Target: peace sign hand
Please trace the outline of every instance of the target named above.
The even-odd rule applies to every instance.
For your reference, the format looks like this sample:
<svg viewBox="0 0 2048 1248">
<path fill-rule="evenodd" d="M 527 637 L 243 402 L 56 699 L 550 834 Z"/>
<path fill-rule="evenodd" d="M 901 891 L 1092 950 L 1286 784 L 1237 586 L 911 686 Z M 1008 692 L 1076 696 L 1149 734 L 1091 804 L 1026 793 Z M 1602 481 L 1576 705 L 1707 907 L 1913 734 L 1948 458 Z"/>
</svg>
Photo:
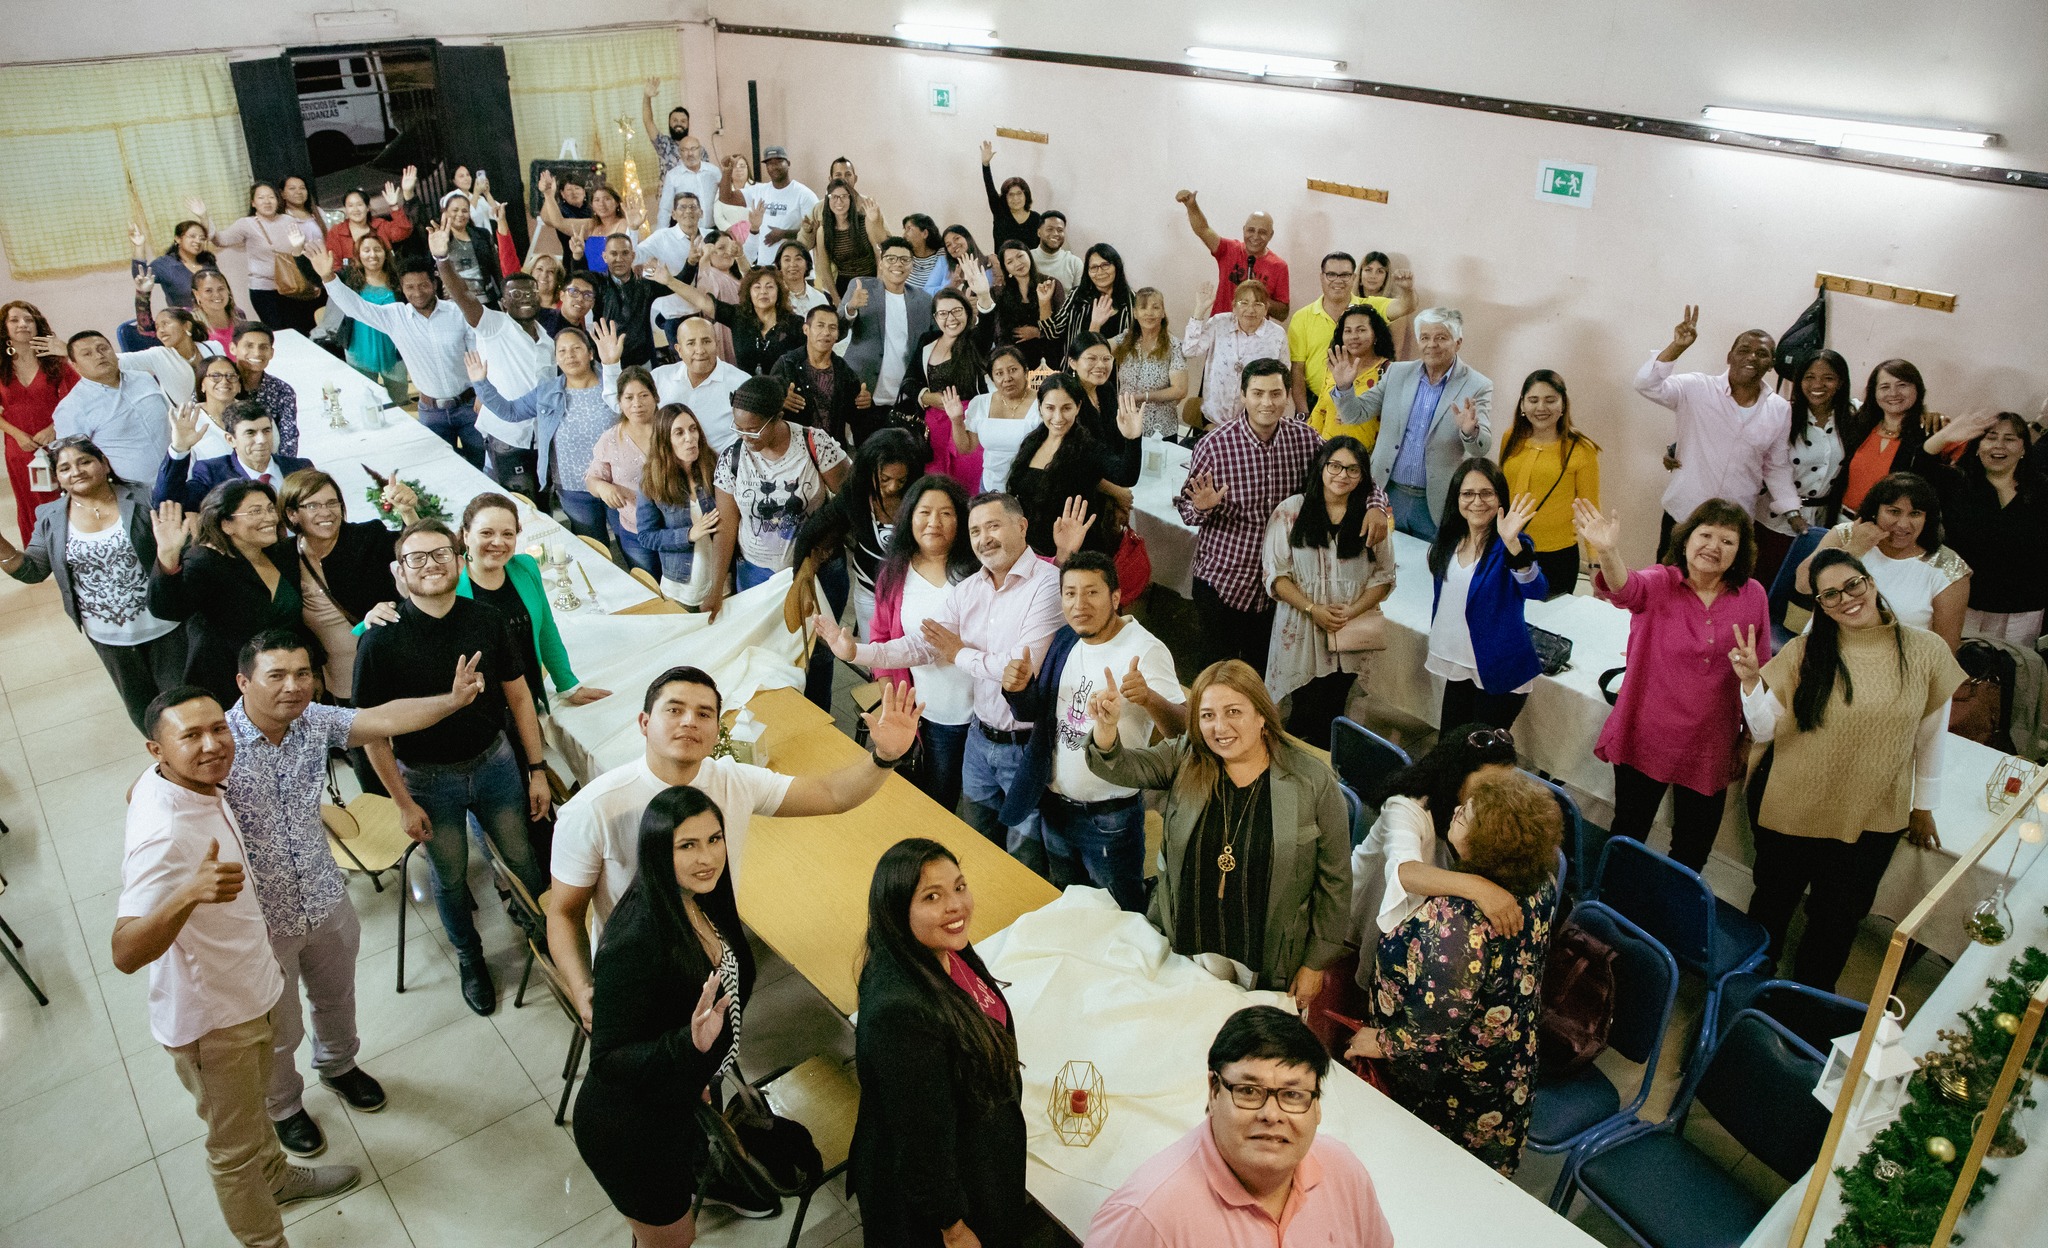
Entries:
<svg viewBox="0 0 2048 1248">
<path fill-rule="evenodd" d="M 134 276 L 134 285 L 137 295 L 145 297 L 152 293 L 156 285 L 156 278 L 154 272 L 146 268 Z"/>
<path fill-rule="evenodd" d="M 1514 498 L 1509 508 L 1497 516 L 1496 525 L 1500 540 L 1511 549 L 1516 549 L 1518 538 L 1527 522 L 1533 517 L 1537 509 L 1537 504 L 1533 494 L 1525 493 Z"/>
<path fill-rule="evenodd" d="M 1674 329 L 1670 347 L 1681 353 L 1697 341 L 1699 309 L 1698 305 L 1686 305 L 1682 319 Z"/>
<path fill-rule="evenodd" d="M 692 1043 L 699 1052 L 709 1052 L 726 1025 L 732 1000 L 731 995 L 722 993 L 719 974 L 715 969 L 707 978 L 691 1016 L 690 1031 Z"/>
<path fill-rule="evenodd" d="M 1760 677 L 1761 670 L 1756 646 L 1758 629 L 1754 625 L 1745 630 L 1737 625 L 1732 629 L 1736 645 L 1729 651 L 1730 662 L 1741 683 L 1745 695 L 1754 692 Z"/>
<path fill-rule="evenodd" d="M 456 668 L 451 689 L 451 695 L 458 709 L 468 705 L 484 690 L 485 682 L 480 670 L 482 656 L 480 651 L 465 659 L 460 659 Z"/>
</svg>

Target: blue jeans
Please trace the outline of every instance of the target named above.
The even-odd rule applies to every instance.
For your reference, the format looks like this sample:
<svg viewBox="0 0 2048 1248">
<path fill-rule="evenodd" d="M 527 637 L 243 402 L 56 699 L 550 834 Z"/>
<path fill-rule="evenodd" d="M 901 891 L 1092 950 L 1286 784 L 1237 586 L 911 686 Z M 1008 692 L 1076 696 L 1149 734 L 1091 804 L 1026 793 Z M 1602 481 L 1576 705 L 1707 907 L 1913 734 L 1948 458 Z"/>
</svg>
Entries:
<svg viewBox="0 0 2048 1248">
<path fill-rule="evenodd" d="M 485 468 L 485 447 L 483 437 L 476 428 L 476 415 L 468 397 L 460 397 L 447 401 L 445 406 L 438 400 L 422 395 L 417 406 L 419 420 L 479 471 Z"/>
<path fill-rule="evenodd" d="M 1124 911 L 1143 912 L 1146 904 L 1143 876 L 1145 840 L 1144 805 L 1135 795 L 1123 806 L 1092 813 L 1049 792 L 1041 803 L 1039 814 L 1050 883 L 1059 888 L 1083 882 L 1108 890 Z"/>
<path fill-rule="evenodd" d="M 646 571 L 658 577 L 661 571 L 657 554 L 641 546 L 635 534 L 623 527 L 619 512 L 608 510 L 607 514 L 609 526 L 619 542 L 621 550 L 630 566 Z"/>
<path fill-rule="evenodd" d="M 1393 509 L 1394 526 L 1399 531 L 1429 541 L 1434 539 L 1438 526 L 1425 489 L 1390 483 L 1387 490 Z"/>
<path fill-rule="evenodd" d="M 848 599 L 848 575 L 844 558 L 835 558 L 817 571 L 815 582 L 821 610 L 836 620 L 844 610 Z M 807 700 L 827 711 L 831 711 L 834 657 L 826 646 L 820 644 L 813 647 L 807 670 L 805 692 Z M 736 557 L 735 576 L 738 590 L 745 591 L 764 583 L 780 569 L 766 568 Z"/>
<path fill-rule="evenodd" d="M 468 834 L 473 826 L 480 838 L 487 834 L 498 853 L 536 898 L 547 888 L 542 871 L 535 862 L 527 834 L 528 790 L 509 744 L 501 735 L 488 751 L 468 763 L 400 766 L 409 792 L 429 816 L 434 831 L 426 846 L 435 884 L 436 904 L 445 930 L 461 959 L 482 958 L 482 944 L 471 914 L 471 895 L 468 883 Z"/>
<path fill-rule="evenodd" d="M 1033 870 L 1044 874 L 1047 866 L 1041 821 L 1035 812 L 1018 825 L 1004 826 L 999 814 L 1008 793 L 1026 763 L 1026 744 L 1003 745 L 989 741 L 976 724 L 969 724 L 962 762 L 962 792 L 971 805 L 969 822 L 988 839 L 996 843 Z"/>
<path fill-rule="evenodd" d="M 972 730 L 971 723 L 956 725 L 940 724 L 927 719 L 921 722 L 920 733 L 923 745 L 922 759 L 912 779 L 916 786 L 949 812 L 955 812 L 961 798 L 963 759 L 968 737 Z"/>
<path fill-rule="evenodd" d="M 567 519 L 567 527 L 577 536 L 587 536 L 602 542 L 606 535 L 608 507 L 593 494 L 563 485 L 557 489 L 558 502 Z"/>
</svg>

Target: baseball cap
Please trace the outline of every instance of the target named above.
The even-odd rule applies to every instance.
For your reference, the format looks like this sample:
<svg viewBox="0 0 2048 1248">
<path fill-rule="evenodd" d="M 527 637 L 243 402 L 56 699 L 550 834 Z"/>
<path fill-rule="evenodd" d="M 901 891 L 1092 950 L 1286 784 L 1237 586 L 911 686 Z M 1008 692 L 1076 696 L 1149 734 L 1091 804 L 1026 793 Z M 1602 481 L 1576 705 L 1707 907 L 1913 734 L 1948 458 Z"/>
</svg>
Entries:
<svg viewBox="0 0 2048 1248">
<path fill-rule="evenodd" d="M 777 159 L 788 160 L 789 156 L 786 148 L 780 145 L 771 145 L 764 150 L 762 158 L 764 161 Z"/>
</svg>

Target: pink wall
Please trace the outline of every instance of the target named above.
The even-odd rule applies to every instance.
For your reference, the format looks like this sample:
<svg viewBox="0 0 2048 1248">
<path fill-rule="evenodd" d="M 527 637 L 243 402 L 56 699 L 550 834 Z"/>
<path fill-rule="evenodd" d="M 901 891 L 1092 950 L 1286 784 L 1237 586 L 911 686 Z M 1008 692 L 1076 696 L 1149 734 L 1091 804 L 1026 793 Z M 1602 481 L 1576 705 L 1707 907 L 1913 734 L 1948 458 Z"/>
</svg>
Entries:
<svg viewBox="0 0 2048 1248">
<path fill-rule="evenodd" d="M 1665 344 L 1684 303 L 1702 304 L 1702 337 L 1685 364 L 1716 372 L 1727 342 L 1750 325 L 1781 331 L 1811 299 L 1816 269 L 1958 293 L 1960 311 L 1950 315 L 1836 295 L 1831 340 L 1860 376 L 1881 357 L 1904 354 L 1923 367 L 1935 409 L 1959 411 L 1986 404 L 2038 413 L 2045 397 L 2038 275 L 2048 268 L 2048 195 L 1439 108 L 1257 86 L 722 34 L 716 40 L 728 122 L 743 125 L 747 79 L 760 80 L 764 142 L 789 142 L 799 177 L 819 189 L 829 159 L 849 154 L 862 170 L 862 186 L 894 219 L 915 208 L 988 236 L 976 146 L 999 125 L 1049 132 L 1051 144 L 999 143 L 997 173 L 1025 175 L 1041 203 L 1069 213 L 1076 245 L 1114 241 L 1136 282 L 1161 286 L 1177 327 L 1212 269 L 1172 196 L 1178 186 L 1197 188 L 1213 222 L 1229 234 L 1253 207 L 1271 211 L 1302 302 L 1323 251 L 1383 249 L 1412 264 L 1425 299 L 1464 310 L 1468 360 L 1509 392 L 1496 407 L 1503 414 L 1527 371 L 1553 367 L 1572 385 L 1574 420 L 1602 443 L 1607 498 L 1637 535 L 1653 532 L 1672 417 L 1630 390 L 1634 369 Z M 1539 160 L 1588 162 L 1600 168 L 1594 205 L 1586 210 L 1540 203 L 1532 197 Z M 1387 188 L 1392 202 L 1380 206 L 1305 191 L 1308 176 Z M 929 112 L 924 89 L 934 80 L 958 86 L 958 114 Z"/>
</svg>

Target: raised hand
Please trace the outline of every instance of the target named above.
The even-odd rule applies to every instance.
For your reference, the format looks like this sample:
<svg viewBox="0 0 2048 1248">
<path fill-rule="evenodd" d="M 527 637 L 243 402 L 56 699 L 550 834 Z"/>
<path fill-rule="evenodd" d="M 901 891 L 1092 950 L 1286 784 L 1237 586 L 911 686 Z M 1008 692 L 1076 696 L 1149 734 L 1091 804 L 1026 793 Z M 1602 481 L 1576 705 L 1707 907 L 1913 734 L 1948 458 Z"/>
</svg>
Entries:
<svg viewBox="0 0 2048 1248">
<path fill-rule="evenodd" d="M 1745 694 L 1753 692 L 1760 677 L 1761 667 L 1756 646 L 1757 638 L 1757 629 L 1754 625 L 1747 629 L 1735 625 L 1732 630 L 1735 644 L 1729 652 L 1730 664 L 1737 675 Z"/>
<path fill-rule="evenodd" d="M 413 488 L 398 479 L 395 468 L 380 493 L 380 501 L 387 508 L 408 521 L 416 517 L 419 499 Z"/>
<path fill-rule="evenodd" d="M 1106 668 L 1104 685 L 1089 697 L 1088 710 L 1093 722 L 1093 731 L 1098 744 L 1106 747 L 1116 740 L 1122 714 L 1126 700 L 1111 673 Z"/>
<path fill-rule="evenodd" d="M 1847 540 L 1848 551 L 1860 559 L 1867 555 L 1877 546 L 1883 535 L 1883 530 L 1875 523 L 1869 520 L 1858 518 L 1853 521 Z"/>
<path fill-rule="evenodd" d="M 40 357 L 66 358 L 67 348 L 64 340 L 54 335 L 35 335 L 30 342 L 33 353 Z"/>
<path fill-rule="evenodd" d="M 485 381 L 488 377 L 488 367 L 486 362 L 480 354 L 474 351 L 464 351 L 464 363 L 468 378 L 473 383 Z"/>
<path fill-rule="evenodd" d="M 863 713 L 862 720 L 868 726 L 870 742 L 877 759 L 887 762 L 902 758 L 914 745 L 924 705 L 917 697 L 914 686 L 907 680 L 883 685 L 881 700 L 875 712 Z"/>
<path fill-rule="evenodd" d="M 1603 512 L 1588 499 L 1580 498 L 1573 502 L 1573 523 L 1576 534 L 1595 550 L 1608 550 L 1616 547 L 1620 539 L 1620 523 L 1617 511 Z"/>
<path fill-rule="evenodd" d="M 1117 424 L 1120 433 L 1127 439 L 1137 439 L 1142 437 L 1144 427 L 1143 404 L 1138 395 L 1130 392 L 1123 392 L 1118 395 Z"/>
<path fill-rule="evenodd" d="M 993 141 L 983 140 L 980 145 L 980 157 L 982 165 L 987 166 L 991 164 L 994 151 Z"/>
<path fill-rule="evenodd" d="M 146 246 L 146 233 L 140 223 L 132 223 L 127 234 L 131 243 L 140 253 Z"/>
<path fill-rule="evenodd" d="M 759 231 L 763 224 L 769 206 L 766 198 L 759 198 L 754 201 L 750 207 L 748 215 L 750 231 Z"/>
<path fill-rule="evenodd" d="M 338 266 L 334 254 L 325 247 L 324 243 L 317 240 L 306 245 L 304 249 L 304 254 L 323 282 L 333 280 Z"/>
<path fill-rule="evenodd" d="M 485 688 L 485 680 L 480 671 L 482 656 L 480 651 L 458 661 L 451 688 L 451 695 L 458 708 L 469 705 Z"/>
<path fill-rule="evenodd" d="M 836 621 L 822 614 L 812 616 L 811 623 L 818 640 L 825 643 L 833 655 L 842 661 L 850 663 L 855 662 L 856 644 L 851 634 Z"/>
<path fill-rule="evenodd" d="M 964 419 L 965 407 L 961 400 L 956 387 L 948 386 L 940 395 L 942 408 L 951 420 L 957 423 Z"/>
<path fill-rule="evenodd" d="M 388 207 L 395 208 L 400 204 L 401 200 L 399 189 L 396 183 L 388 180 L 383 184 L 383 197 Z"/>
<path fill-rule="evenodd" d="M 191 538 L 183 506 L 175 501 L 167 501 L 151 511 L 152 530 L 157 547 L 158 563 L 167 571 L 174 572 L 178 570 L 183 550 Z"/>
<path fill-rule="evenodd" d="M 1669 349 L 1678 354 L 1689 348 L 1697 341 L 1699 309 L 1698 305 L 1686 305 L 1681 321 L 1675 326 Z"/>
<path fill-rule="evenodd" d="M 203 198 L 191 197 L 185 201 L 187 210 L 191 217 L 203 221 L 207 216 L 207 206 Z"/>
<path fill-rule="evenodd" d="M 1395 289 L 1407 294 L 1412 294 L 1414 283 L 1414 276 L 1411 270 L 1404 268 L 1395 270 L 1391 275 L 1391 281 Z M 1519 917 L 1519 908 L 1516 913 Z"/>
<path fill-rule="evenodd" d="M 134 287 L 139 297 L 148 297 L 153 291 L 157 283 L 155 275 L 151 270 L 145 268 L 134 276 Z"/>
<path fill-rule="evenodd" d="M 864 410 L 872 408 L 873 404 L 872 394 L 867 384 L 863 381 L 855 399 L 854 405 L 858 409 Z"/>
<path fill-rule="evenodd" d="M 1096 518 L 1089 512 L 1086 499 L 1078 495 L 1068 497 L 1059 516 L 1053 521 L 1053 535 L 1056 552 L 1056 561 L 1062 561 L 1080 548 Z"/>
<path fill-rule="evenodd" d="M 620 362 L 623 352 L 623 336 L 614 321 L 596 318 L 592 323 L 592 336 L 597 345 L 600 364 L 615 365 Z"/>
<path fill-rule="evenodd" d="M 651 259 L 645 267 L 646 279 L 667 287 L 674 279 L 673 271 L 661 259 L 657 257 Z"/>
<path fill-rule="evenodd" d="M 869 219 L 876 219 L 879 215 L 879 207 L 877 202 L 872 196 L 859 196 L 859 205 L 863 216 Z"/>
<path fill-rule="evenodd" d="M 1120 696 L 1127 702 L 1141 705 L 1150 695 L 1150 687 L 1140 669 L 1140 658 L 1133 657 L 1126 672 L 1118 684 Z"/>
<path fill-rule="evenodd" d="M 544 197 L 552 197 L 556 191 L 557 183 L 552 172 L 544 169 L 539 174 L 536 180 L 536 187 Z"/>
<path fill-rule="evenodd" d="M 1475 400 L 1469 397 L 1460 402 L 1454 410 L 1456 423 L 1462 435 L 1466 437 L 1474 436 L 1478 429 L 1478 417 Z"/>
<path fill-rule="evenodd" d="M 1041 278 L 1037 284 L 1035 292 L 1041 311 L 1041 316 L 1050 315 L 1051 311 L 1051 304 L 1056 288 L 1056 281 L 1051 278 Z"/>
<path fill-rule="evenodd" d="M 409 199 L 414 193 L 417 183 L 418 170 L 416 165 L 406 165 L 402 171 L 400 188 L 402 196 Z M 544 174 L 545 178 L 552 176 Z"/>
<path fill-rule="evenodd" d="M 870 293 L 866 284 L 857 280 L 846 299 L 845 306 L 849 312 L 858 312 L 866 307 L 870 298 Z"/>
<path fill-rule="evenodd" d="M 1098 296 L 1092 303 L 1089 322 L 1091 330 L 1099 332 L 1103 327 L 1115 314 L 1115 305 L 1111 295 L 1105 294 Z"/>
<path fill-rule="evenodd" d="M 1206 512 L 1221 504 L 1227 495 L 1228 486 L 1216 486 L 1209 473 L 1189 476 L 1185 489 L 1188 499 L 1196 510 Z"/>
<path fill-rule="evenodd" d="M 171 407 L 168 411 L 170 434 L 170 449 L 176 453 L 187 453 L 201 440 L 202 434 L 200 426 L 205 412 L 196 402 L 189 402 Z"/>
<path fill-rule="evenodd" d="M 803 412 L 808 405 L 793 383 L 788 383 L 782 402 L 783 411 L 793 414 Z"/>
<path fill-rule="evenodd" d="M 961 268 L 960 274 L 967 291 L 975 297 L 974 301 L 977 305 L 989 294 L 990 288 L 988 273 L 984 267 L 970 256 Z"/>
<path fill-rule="evenodd" d="M 1003 672 L 1001 686 L 1007 692 L 1020 692 L 1029 686 L 1036 674 L 1043 655 L 1034 657 L 1028 644 L 1021 649 L 1019 655 L 1006 662 Z"/>
<path fill-rule="evenodd" d="M 1512 550 L 1517 548 L 1517 540 L 1526 524 L 1536 514 L 1537 502 L 1533 494 L 1525 493 L 1513 498 L 1509 507 L 1496 517 L 1496 525 L 1500 540 Z"/>
<path fill-rule="evenodd" d="M 583 218 L 576 218 L 569 221 L 572 247 L 581 249 L 589 235 L 592 223 L 591 219 Z"/>
<path fill-rule="evenodd" d="M 655 99 L 659 93 L 660 85 L 660 78 L 651 75 L 645 82 L 643 92 L 643 98 L 649 100 Z"/>
<path fill-rule="evenodd" d="M 450 241 L 450 230 L 444 220 L 428 229 L 427 238 L 430 255 L 437 261 L 447 258 Z"/>
<path fill-rule="evenodd" d="M 1326 365 L 1330 380 L 1332 391 L 1349 390 L 1355 382 L 1359 372 L 1359 366 L 1351 357 L 1348 351 L 1340 347 L 1332 347 L 1326 355 Z"/>
<path fill-rule="evenodd" d="M 1203 282 L 1198 291 L 1198 317 L 1206 318 L 1209 314 L 1209 309 L 1213 308 L 1217 287 L 1216 282 L 1212 279 Z"/>
<path fill-rule="evenodd" d="M 1184 206 L 1194 203 L 1196 199 L 1196 192 L 1190 189 L 1180 189 L 1175 194 L 1175 201 Z"/>
<path fill-rule="evenodd" d="M 732 999 L 730 994 L 722 993 L 719 973 L 714 969 L 707 978 L 691 1016 L 690 1033 L 693 1045 L 700 1052 L 709 1052 L 726 1026 Z"/>
<path fill-rule="evenodd" d="M 219 857 L 219 841 L 213 838 L 206 853 L 185 882 L 186 895 L 199 904 L 224 904 L 234 899 L 242 890 L 245 884 L 245 869 L 240 862 L 220 862 Z"/>
</svg>

